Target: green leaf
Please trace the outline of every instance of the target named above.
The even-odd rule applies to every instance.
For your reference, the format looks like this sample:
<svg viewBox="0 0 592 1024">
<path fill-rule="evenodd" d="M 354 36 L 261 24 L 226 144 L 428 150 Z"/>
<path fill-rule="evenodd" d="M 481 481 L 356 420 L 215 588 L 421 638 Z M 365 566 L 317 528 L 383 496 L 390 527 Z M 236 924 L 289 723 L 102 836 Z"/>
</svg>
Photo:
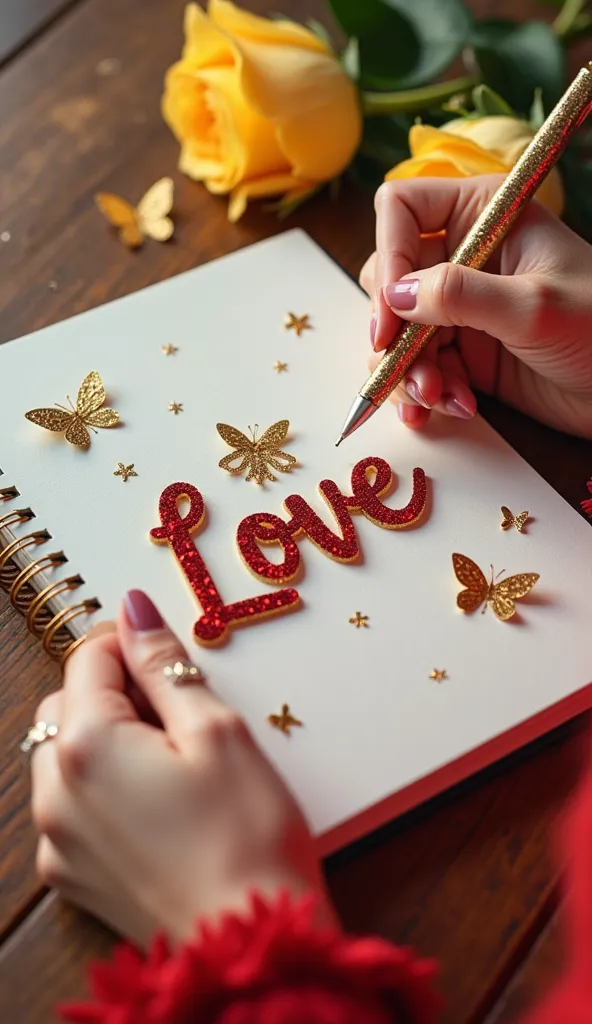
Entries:
<svg viewBox="0 0 592 1024">
<path fill-rule="evenodd" d="M 345 71 L 353 80 L 357 82 L 360 76 L 360 64 L 359 45 L 356 37 L 351 37 L 341 55 L 341 63 Z"/>
<path fill-rule="evenodd" d="M 559 169 L 562 175 L 566 200 L 566 207 L 563 218 L 570 227 L 588 240 L 592 240 L 592 159 L 590 158 L 592 133 L 588 132 L 584 137 L 573 141 L 560 161 Z"/>
<path fill-rule="evenodd" d="M 410 154 L 408 142 L 409 130 L 413 122 L 412 117 L 402 116 L 369 119 L 365 122 L 363 136 L 359 151 L 362 156 L 375 161 L 382 175 L 403 160 L 408 158 Z"/>
<path fill-rule="evenodd" d="M 473 29 L 473 20 L 462 0 L 328 0 L 340 25 L 348 37 L 358 38 L 362 87 L 383 89 L 412 88 L 432 80 L 451 64 L 468 40 Z"/>
<path fill-rule="evenodd" d="M 473 102 L 476 110 L 480 116 L 504 116 L 515 117 L 515 113 L 509 105 L 501 96 L 488 86 L 484 84 L 480 84 L 473 89 L 472 96 Z"/>
<path fill-rule="evenodd" d="M 545 119 L 545 112 L 542 99 L 542 90 L 538 87 L 535 91 L 533 102 L 530 110 L 529 123 L 534 132 L 538 131 Z"/>
<path fill-rule="evenodd" d="M 549 26 L 542 22 L 527 22 L 522 24 L 501 20 L 482 22 L 477 26 L 472 39 L 473 50 L 483 81 L 494 90 L 501 94 L 516 111 L 527 116 L 531 106 L 533 94 L 536 88 L 541 88 L 543 101 L 546 108 L 553 106 L 563 92 L 565 80 L 565 61 L 563 48 Z"/>
<path fill-rule="evenodd" d="M 333 44 L 329 33 L 325 26 L 316 19 L 312 18 L 306 22 L 306 26 L 330 49 L 333 49 Z"/>
</svg>

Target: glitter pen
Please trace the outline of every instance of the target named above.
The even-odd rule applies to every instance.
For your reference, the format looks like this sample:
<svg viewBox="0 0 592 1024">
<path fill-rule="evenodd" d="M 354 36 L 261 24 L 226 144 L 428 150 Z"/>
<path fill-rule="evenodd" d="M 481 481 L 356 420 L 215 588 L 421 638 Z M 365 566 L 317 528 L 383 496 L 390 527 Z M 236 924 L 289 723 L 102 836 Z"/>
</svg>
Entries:
<svg viewBox="0 0 592 1024">
<path fill-rule="evenodd" d="M 585 120 L 592 108 L 592 61 L 581 69 L 571 85 L 541 127 L 451 257 L 450 262 L 480 270 L 501 242 L 560 157 L 575 131 Z M 395 389 L 437 330 L 439 326 L 405 323 L 386 350 L 381 360 L 356 397 L 337 441 L 337 445 L 370 418 Z"/>
</svg>

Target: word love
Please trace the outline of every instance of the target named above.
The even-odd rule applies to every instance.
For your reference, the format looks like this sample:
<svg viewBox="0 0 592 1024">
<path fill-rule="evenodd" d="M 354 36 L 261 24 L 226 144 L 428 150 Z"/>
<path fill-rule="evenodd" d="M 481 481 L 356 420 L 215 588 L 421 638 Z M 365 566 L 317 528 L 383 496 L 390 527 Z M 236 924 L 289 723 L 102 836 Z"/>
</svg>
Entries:
<svg viewBox="0 0 592 1024">
<path fill-rule="evenodd" d="M 290 495 L 283 504 L 290 518 L 286 520 L 270 513 L 256 513 L 243 518 L 238 527 L 236 537 L 239 552 L 248 569 L 260 580 L 282 585 L 294 579 L 299 571 L 301 557 L 296 539 L 305 535 L 325 554 L 339 562 L 353 562 L 358 558 L 360 550 L 351 514 L 361 513 L 377 526 L 390 530 L 404 529 L 414 524 L 424 512 L 426 503 L 426 478 L 423 469 L 413 469 L 413 492 L 408 504 L 402 509 L 388 508 L 380 499 L 392 485 L 392 471 L 383 459 L 369 457 L 357 463 L 351 474 L 351 496 L 344 495 L 332 480 L 322 480 L 319 490 L 337 523 L 338 531 L 331 530 L 300 495 Z M 159 501 L 160 526 L 150 531 L 150 539 L 157 543 L 169 545 L 203 610 L 193 629 L 195 639 L 201 644 L 213 644 L 224 640 L 229 628 L 297 608 L 300 601 L 298 592 L 292 588 L 285 588 L 228 604 L 224 602 L 192 536 L 203 524 L 206 509 L 203 497 L 195 486 L 185 483 L 173 483 L 164 490 Z M 260 545 L 280 545 L 284 559 L 277 564 L 266 557 Z M 183 517 L 180 512 L 180 503 L 189 501 L 189 509 Z"/>
</svg>

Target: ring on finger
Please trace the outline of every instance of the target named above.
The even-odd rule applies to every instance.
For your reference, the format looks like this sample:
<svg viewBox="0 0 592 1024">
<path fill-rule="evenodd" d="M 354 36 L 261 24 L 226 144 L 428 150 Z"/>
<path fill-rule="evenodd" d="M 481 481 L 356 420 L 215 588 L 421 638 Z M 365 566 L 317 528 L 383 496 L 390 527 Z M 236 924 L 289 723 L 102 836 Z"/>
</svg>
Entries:
<svg viewBox="0 0 592 1024">
<path fill-rule="evenodd" d="M 163 673 L 166 678 L 172 681 L 175 686 L 181 686 L 190 683 L 201 683 L 205 682 L 205 677 L 199 668 L 188 661 L 183 661 L 179 660 L 172 665 L 168 665 L 164 668 Z"/>
<path fill-rule="evenodd" d="M 56 737 L 60 728 L 54 723 L 48 723 L 44 721 L 39 721 L 30 727 L 25 737 L 20 744 L 20 750 L 24 753 L 29 753 L 36 746 Z"/>
</svg>

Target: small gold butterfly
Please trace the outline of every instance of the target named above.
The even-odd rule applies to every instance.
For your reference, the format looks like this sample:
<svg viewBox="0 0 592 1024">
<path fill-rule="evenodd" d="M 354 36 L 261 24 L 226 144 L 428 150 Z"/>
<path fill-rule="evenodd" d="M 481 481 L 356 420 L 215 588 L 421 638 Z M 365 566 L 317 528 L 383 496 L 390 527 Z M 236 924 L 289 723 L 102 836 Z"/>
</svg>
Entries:
<svg viewBox="0 0 592 1024">
<path fill-rule="evenodd" d="M 500 525 L 502 530 L 507 530 L 514 526 L 521 533 L 529 516 L 529 511 L 523 511 L 515 517 L 508 507 L 502 505 L 501 510 L 503 518 Z"/>
<path fill-rule="evenodd" d="M 265 431 L 260 438 L 257 438 L 258 424 L 253 431 L 250 427 L 252 441 L 240 431 L 226 424 L 218 423 L 216 429 L 225 442 L 236 449 L 219 462 L 219 467 L 233 474 L 241 474 L 247 469 L 246 481 L 254 480 L 261 486 L 265 480 L 275 481 L 277 479 L 268 467 L 270 466 L 280 472 L 289 472 L 297 461 L 295 457 L 280 450 L 280 445 L 286 437 L 289 427 L 289 420 L 280 420 Z M 232 465 L 240 459 L 239 464 Z"/>
<path fill-rule="evenodd" d="M 56 404 L 56 408 L 38 408 L 24 414 L 28 420 L 48 430 L 56 432 L 65 432 L 65 438 L 70 444 L 86 449 L 90 446 L 90 436 L 87 426 L 95 432 L 94 427 L 109 428 L 115 426 L 119 420 L 119 413 L 111 408 L 102 409 L 106 396 L 103 383 L 97 371 L 91 371 L 82 383 L 78 393 L 75 409 L 68 395 L 68 401 L 72 407 L 71 410 Z"/>
<path fill-rule="evenodd" d="M 173 206 L 174 183 L 171 178 L 165 177 L 156 182 L 146 193 L 135 208 L 126 200 L 114 193 L 101 192 L 95 195 L 95 203 L 111 225 L 119 229 L 119 236 L 122 242 L 130 248 L 136 248 L 142 245 L 146 236 L 158 241 L 164 242 L 170 239 L 174 230 L 174 225 L 169 215 Z"/>
<path fill-rule="evenodd" d="M 494 582 L 493 567 L 491 567 L 491 581 L 489 582 L 475 562 L 463 554 L 453 553 L 452 558 L 454 571 L 458 581 L 466 588 L 457 595 L 457 606 L 467 613 L 472 613 L 483 603 L 483 614 L 490 603 L 497 617 L 504 622 L 516 614 L 515 601 L 526 596 L 534 586 L 540 577 L 535 573 L 524 573 L 508 577 L 498 583 Z"/>
</svg>

